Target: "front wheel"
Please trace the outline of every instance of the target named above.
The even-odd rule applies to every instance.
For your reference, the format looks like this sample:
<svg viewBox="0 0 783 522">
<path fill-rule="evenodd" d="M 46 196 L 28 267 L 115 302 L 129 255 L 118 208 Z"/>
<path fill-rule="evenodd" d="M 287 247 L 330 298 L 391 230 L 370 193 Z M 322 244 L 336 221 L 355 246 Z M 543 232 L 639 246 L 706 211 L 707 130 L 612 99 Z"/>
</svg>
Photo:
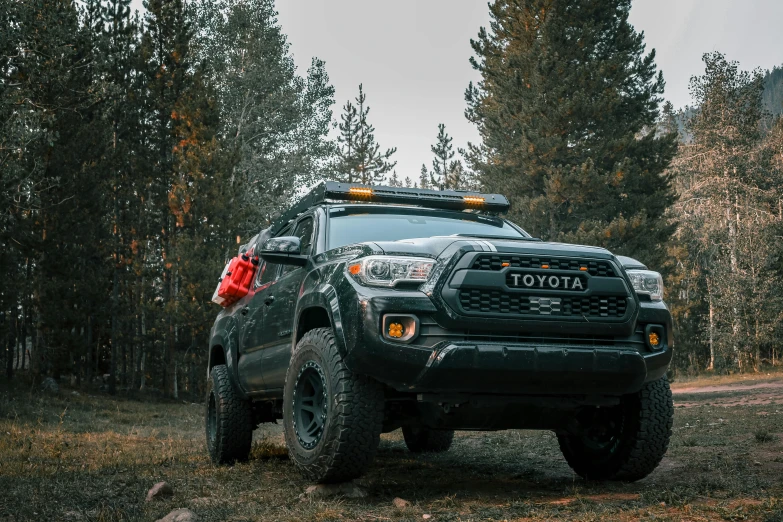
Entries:
<svg viewBox="0 0 783 522">
<path fill-rule="evenodd" d="M 333 332 L 330 328 L 319 328 L 307 332 L 298 343 L 287 372 L 284 391 L 283 415 L 285 437 L 290 457 L 305 478 L 320 483 L 347 481 L 358 477 L 370 466 L 379 445 L 384 413 L 384 398 L 382 386 L 368 377 L 353 374 L 346 366 L 337 348 Z"/>
<path fill-rule="evenodd" d="M 623 397 L 620 405 L 608 408 L 586 408 L 580 411 L 570 429 L 557 434 L 561 450 L 570 467 L 583 478 L 595 480 L 614 480 L 635 481 L 646 477 L 657 467 L 667 450 L 670 439 L 674 409 L 668 379 L 664 377 L 656 381 L 646 383 L 638 393 Z"/>
</svg>

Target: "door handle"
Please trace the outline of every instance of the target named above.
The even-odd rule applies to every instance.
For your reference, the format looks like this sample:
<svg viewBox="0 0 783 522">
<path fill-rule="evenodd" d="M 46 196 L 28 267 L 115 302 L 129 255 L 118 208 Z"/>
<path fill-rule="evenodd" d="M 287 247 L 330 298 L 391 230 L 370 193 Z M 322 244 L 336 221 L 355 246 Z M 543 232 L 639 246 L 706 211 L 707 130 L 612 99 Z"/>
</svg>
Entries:
<svg viewBox="0 0 783 522">
<path fill-rule="evenodd" d="M 269 306 L 274 303 L 275 297 L 271 295 L 270 295 L 264 300 L 264 304 L 268 306 Z"/>
<path fill-rule="evenodd" d="M 242 307 L 241 314 L 243 315 L 247 315 L 249 311 L 249 309 L 248 307 L 244 307 L 243 309 Z"/>
</svg>

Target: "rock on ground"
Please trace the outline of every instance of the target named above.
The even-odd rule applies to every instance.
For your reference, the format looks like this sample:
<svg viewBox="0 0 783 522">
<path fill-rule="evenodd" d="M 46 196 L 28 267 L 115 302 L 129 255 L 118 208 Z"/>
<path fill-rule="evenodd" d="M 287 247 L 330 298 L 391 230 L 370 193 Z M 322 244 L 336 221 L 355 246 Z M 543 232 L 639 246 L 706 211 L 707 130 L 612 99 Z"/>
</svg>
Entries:
<svg viewBox="0 0 783 522">
<path fill-rule="evenodd" d="M 363 498 L 368 495 L 364 490 L 352 482 L 335 484 L 320 484 L 309 486 L 301 497 L 308 497 L 314 499 L 326 498 L 333 496 L 343 496 L 347 498 Z"/>
<path fill-rule="evenodd" d="M 47 377 L 42 381 L 41 386 L 41 390 L 46 393 L 55 394 L 59 393 L 59 386 L 56 380 L 51 377 Z"/>
<path fill-rule="evenodd" d="M 393 499 L 393 503 L 396 508 L 402 510 L 407 508 L 410 506 L 410 502 L 401 498 L 397 497 Z"/>
<path fill-rule="evenodd" d="M 164 481 L 156 484 L 148 491 L 146 499 L 147 502 L 157 499 L 173 495 L 173 489 L 168 483 Z"/>
<path fill-rule="evenodd" d="M 156 521 L 157 522 L 197 522 L 198 518 L 195 513 L 188 509 L 182 508 L 171 512 L 163 518 Z"/>
</svg>

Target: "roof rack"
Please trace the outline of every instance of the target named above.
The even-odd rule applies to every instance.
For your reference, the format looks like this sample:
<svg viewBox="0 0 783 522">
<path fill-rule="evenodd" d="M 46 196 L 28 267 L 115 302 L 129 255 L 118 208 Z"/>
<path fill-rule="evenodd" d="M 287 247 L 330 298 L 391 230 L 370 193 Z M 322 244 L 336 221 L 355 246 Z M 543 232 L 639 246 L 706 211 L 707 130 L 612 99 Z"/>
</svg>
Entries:
<svg viewBox="0 0 783 522">
<path fill-rule="evenodd" d="M 317 186 L 272 223 L 272 234 L 276 234 L 284 227 L 310 208 L 330 200 L 401 204 L 414 205 L 429 208 L 455 210 L 476 210 L 493 213 L 503 213 L 509 209 L 509 202 L 505 196 L 498 194 L 483 194 L 478 192 L 453 190 L 436 190 L 355 184 L 324 181 Z"/>
</svg>

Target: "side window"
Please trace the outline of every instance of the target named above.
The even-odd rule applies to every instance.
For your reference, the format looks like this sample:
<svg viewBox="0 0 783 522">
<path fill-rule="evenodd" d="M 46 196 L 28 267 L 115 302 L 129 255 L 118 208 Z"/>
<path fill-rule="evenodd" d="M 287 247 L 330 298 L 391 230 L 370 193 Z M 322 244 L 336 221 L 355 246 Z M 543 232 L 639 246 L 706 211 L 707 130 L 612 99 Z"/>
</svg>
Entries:
<svg viewBox="0 0 783 522">
<path fill-rule="evenodd" d="M 264 261 L 258 270 L 256 283 L 256 287 L 259 287 L 275 281 L 278 275 L 280 266 L 279 264 L 269 263 Z M 287 235 L 290 233 L 290 229 L 284 229 L 279 235 Z"/>
<path fill-rule="evenodd" d="M 312 250 L 313 235 L 314 227 L 314 222 L 313 218 L 309 217 L 300 221 L 295 228 L 292 235 L 299 237 L 301 244 L 301 253 L 304 255 L 310 255 Z M 282 274 L 286 274 L 298 268 L 297 266 L 291 265 L 284 266 Z"/>
<path fill-rule="evenodd" d="M 256 285 L 257 287 L 265 285 L 274 281 L 276 277 L 278 271 L 279 265 L 271 263 L 264 262 L 259 268 L 257 281 Z"/>
<path fill-rule="evenodd" d="M 314 224 L 313 218 L 306 218 L 298 223 L 294 232 L 294 235 L 300 238 L 301 244 L 301 250 L 303 255 L 311 255 Z"/>
</svg>

